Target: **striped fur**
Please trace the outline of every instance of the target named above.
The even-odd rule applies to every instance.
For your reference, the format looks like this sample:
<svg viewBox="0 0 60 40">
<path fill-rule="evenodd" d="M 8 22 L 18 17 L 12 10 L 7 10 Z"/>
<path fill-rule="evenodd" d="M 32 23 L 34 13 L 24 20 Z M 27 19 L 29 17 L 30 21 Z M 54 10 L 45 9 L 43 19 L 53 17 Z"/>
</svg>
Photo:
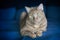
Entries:
<svg viewBox="0 0 60 40">
<path fill-rule="evenodd" d="M 35 37 L 40 36 L 38 37 L 42 36 L 42 32 L 46 31 L 47 27 L 47 20 L 45 16 L 44 11 L 40 8 L 39 10 L 38 7 L 34 7 L 30 8 L 30 10 L 28 11 L 28 15 L 26 17 L 26 15 L 22 17 L 24 17 L 21 21 L 20 26 L 21 24 L 20 31 L 21 35 L 24 36 L 28 36 L 33 38 L 37 38 Z M 24 14 L 26 14 L 26 12 L 21 13 Z"/>
</svg>

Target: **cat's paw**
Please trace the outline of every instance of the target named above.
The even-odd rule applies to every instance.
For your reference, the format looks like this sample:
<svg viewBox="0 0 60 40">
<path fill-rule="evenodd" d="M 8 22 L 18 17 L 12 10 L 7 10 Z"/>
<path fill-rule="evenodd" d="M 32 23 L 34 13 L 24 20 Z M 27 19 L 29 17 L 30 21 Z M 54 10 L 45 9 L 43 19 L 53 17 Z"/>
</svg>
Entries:
<svg viewBox="0 0 60 40">
<path fill-rule="evenodd" d="M 48 30 L 45 28 L 41 28 L 40 32 L 41 31 L 44 32 Z"/>
<path fill-rule="evenodd" d="M 36 38 L 36 34 L 30 34 L 31 39 L 32 38 Z"/>
<path fill-rule="evenodd" d="M 42 36 L 42 32 L 36 32 L 36 36 L 41 37 Z"/>
<path fill-rule="evenodd" d="M 39 37 L 43 36 L 42 35 L 42 33 L 36 35 Z"/>
</svg>

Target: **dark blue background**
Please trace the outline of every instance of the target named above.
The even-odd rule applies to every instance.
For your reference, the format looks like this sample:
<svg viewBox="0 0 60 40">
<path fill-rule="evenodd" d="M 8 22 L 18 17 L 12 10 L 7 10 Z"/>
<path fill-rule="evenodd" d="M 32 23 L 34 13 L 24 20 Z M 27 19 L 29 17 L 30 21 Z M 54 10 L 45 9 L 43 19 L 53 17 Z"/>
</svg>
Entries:
<svg viewBox="0 0 60 40">
<path fill-rule="evenodd" d="M 58 0 L 48 0 L 50 1 L 46 0 L 34 0 L 36 1 L 30 0 L 4 0 L 6 1 L 2 0 L 3 1 L 0 1 L 1 6 L 0 4 L 0 40 L 60 40 L 60 5 Z M 34 39 L 33 39 L 29 37 L 21 37 L 20 32 L 19 34 L 20 28 L 19 30 L 19 26 L 18 22 L 19 24 L 19 20 L 21 13 L 21 12 L 25 11 L 24 5 L 25 6 L 29 6 L 29 7 L 33 6 L 37 6 L 42 2 L 44 5 L 44 9 L 46 17 L 48 21 L 48 25 L 47 30 L 48 31 L 44 32 L 42 37 L 38 37 Z"/>
</svg>

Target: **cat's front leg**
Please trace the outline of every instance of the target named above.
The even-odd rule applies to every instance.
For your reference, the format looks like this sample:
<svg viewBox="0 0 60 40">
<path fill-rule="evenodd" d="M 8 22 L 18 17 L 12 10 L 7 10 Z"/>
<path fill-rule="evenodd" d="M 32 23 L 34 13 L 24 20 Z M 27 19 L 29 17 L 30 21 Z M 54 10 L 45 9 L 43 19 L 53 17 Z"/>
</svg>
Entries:
<svg viewBox="0 0 60 40">
<path fill-rule="evenodd" d="M 24 30 L 22 31 L 21 32 L 22 36 L 28 36 L 32 38 L 36 38 L 36 34 L 33 34 L 35 33 L 28 30 Z"/>
<path fill-rule="evenodd" d="M 40 37 L 41 35 L 42 37 L 42 31 L 37 31 L 36 34 L 36 36 Z"/>
<path fill-rule="evenodd" d="M 28 36 L 32 38 L 36 38 L 36 34 L 30 31 L 25 31 L 25 35 Z"/>
<path fill-rule="evenodd" d="M 36 38 L 36 34 L 35 33 L 31 33 L 29 36 L 32 38 Z"/>
</svg>

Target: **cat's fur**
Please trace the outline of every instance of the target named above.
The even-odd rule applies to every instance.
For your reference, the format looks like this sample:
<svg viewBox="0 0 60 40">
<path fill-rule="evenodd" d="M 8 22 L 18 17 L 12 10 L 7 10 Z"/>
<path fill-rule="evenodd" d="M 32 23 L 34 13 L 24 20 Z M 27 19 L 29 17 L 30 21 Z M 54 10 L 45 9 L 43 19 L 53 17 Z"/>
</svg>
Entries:
<svg viewBox="0 0 60 40">
<path fill-rule="evenodd" d="M 21 21 L 20 25 L 21 23 L 20 32 L 23 37 L 24 36 L 29 36 L 33 38 L 37 37 L 38 35 L 39 37 L 42 36 L 42 32 L 46 31 L 47 25 L 47 20 L 44 13 L 43 8 L 43 4 L 41 3 L 38 7 L 34 7 L 28 8 L 30 7 L 25 7 L 27 11 L 28 15 L 26 15 L 26 12 L 23 12 L 21 17 Z"/>
</svg>

